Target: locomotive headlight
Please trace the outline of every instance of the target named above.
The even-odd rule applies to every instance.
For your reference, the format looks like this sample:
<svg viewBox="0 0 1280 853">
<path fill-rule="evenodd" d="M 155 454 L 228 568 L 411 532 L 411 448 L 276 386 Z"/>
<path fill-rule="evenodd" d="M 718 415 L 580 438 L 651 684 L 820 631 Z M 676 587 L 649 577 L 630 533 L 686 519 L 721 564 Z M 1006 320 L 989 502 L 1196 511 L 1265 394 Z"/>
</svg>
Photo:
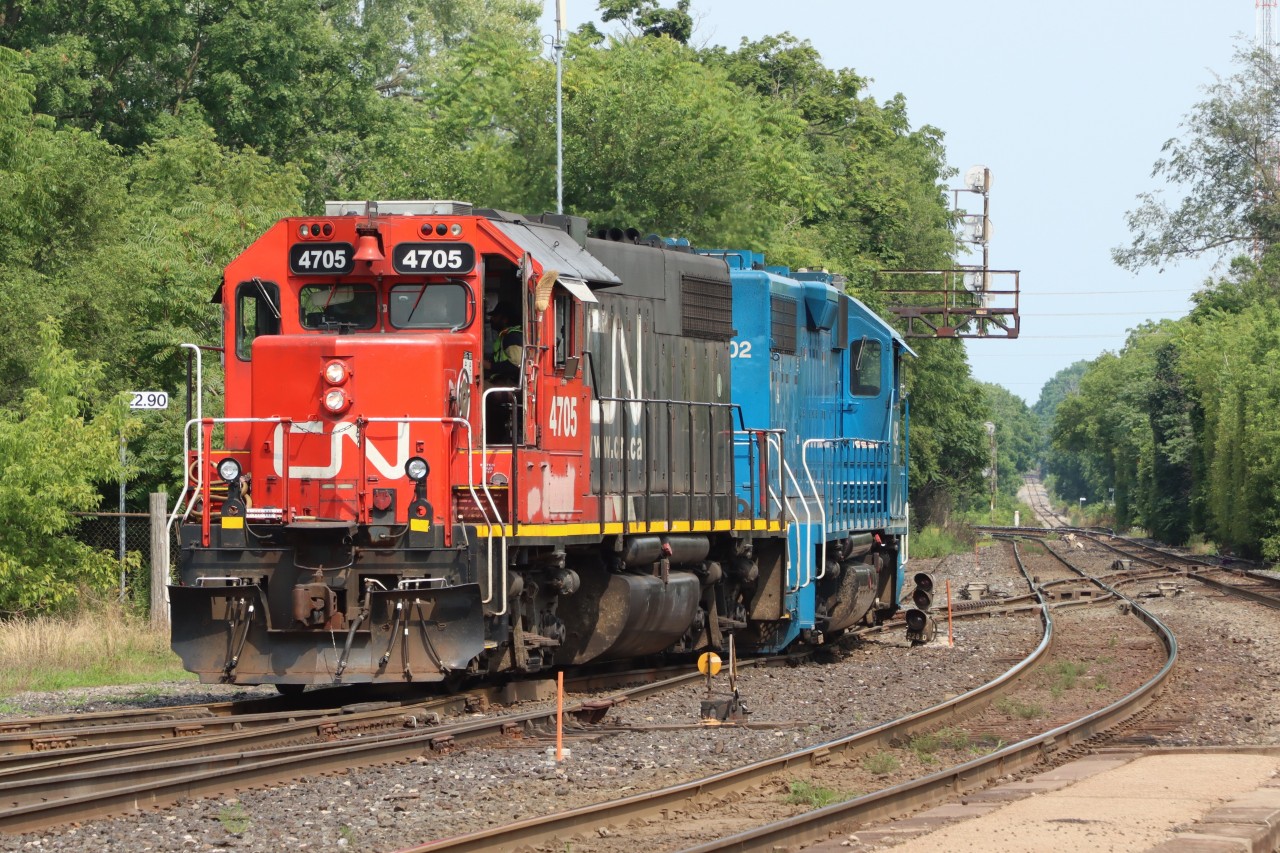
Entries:
<svg viewBox="0 0 1280 853">
<path fill-rule="evenodd" d="M 461 235 L 462 231 L 462 226 L 456 223 L 451 226 L 450 231 L 451 235 L 456 237 Z"/>
<path fill-rule="evenodd" d="M 405 472 L 409 479 L 415 482 L 422 482 L 427 476 L 429 472 L 429 467 L 427 462 L 423 458 L 414 456 L 410 458 L 405 465 Z"/>
<path fill-rule="evenodd" d="M 331 361 L 324 367 L 324 377 L 327 382 L 333 385 L 340 385 L 348 378 L 348 372 L 346 367 L 341 361 Z"/>
<path fill-rule="evenodd" d="M 218 463 L 217 468 L 218 473 L 221 478 L 228 483 L 233 483 L 238 481 L 241 475 L 241 467 L 237 460 L 233 458 L 225 458 Z"/>
<path fill-rule="evenodd" d="M 325 408 L 332 413 L 339 413 L 346 409 L 349 404 L 349 400 L 345 391 L 339 388 L 335 388 L 328 391 L 324 396 L 323 400 Z"/>
</svg>

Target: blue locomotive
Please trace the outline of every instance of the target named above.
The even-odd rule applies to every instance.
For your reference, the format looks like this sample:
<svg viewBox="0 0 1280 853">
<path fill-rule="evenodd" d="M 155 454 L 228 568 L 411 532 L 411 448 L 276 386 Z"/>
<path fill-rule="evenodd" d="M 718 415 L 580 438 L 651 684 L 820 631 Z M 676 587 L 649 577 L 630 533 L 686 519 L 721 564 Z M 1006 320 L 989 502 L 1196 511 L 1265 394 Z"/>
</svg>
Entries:
<svg viewBox="0 0 1280 853">
<path fill-rule="evenodd" d="M 763 255 L 747 250 L 704 250 L 699 253 L 724 259 L 733 284 L 735 337 L 731 343 L 733 401 L 742 408 L 745 422 L 767 432 L 767 451 L 776 457 L 769 497 L 786 505 L 788 537 L 785 593 L 777 611 L 782 614 L 760 638 L 761 648 L 778 651 L 796 639 L 836 635 L 860 621 L 875 622 L 894 614 L 902 587 L 907 529 L 907 405 L 902 393 L 902 357 L 914 354 L 900 335 L 864 304 L 844 292 L 842 279 L 830 273 L 767 266 Z M 739 451 L 738 466 L 750 464 L 746 453 Z"/>
</svg>

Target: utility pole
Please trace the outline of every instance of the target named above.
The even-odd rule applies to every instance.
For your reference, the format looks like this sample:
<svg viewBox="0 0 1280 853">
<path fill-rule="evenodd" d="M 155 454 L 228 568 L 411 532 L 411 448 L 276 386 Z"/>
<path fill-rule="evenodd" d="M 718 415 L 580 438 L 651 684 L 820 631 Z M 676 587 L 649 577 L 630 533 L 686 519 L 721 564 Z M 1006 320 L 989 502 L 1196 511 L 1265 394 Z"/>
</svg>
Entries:
<svg viewBox="0 0 1280 853">
<path fill-rule="evenodd" d="M 990 469 L 990 520 L 993 524 L 997 494 L 997 455 L 996 424 L 992 422 L 985 422 L 984 426 L 989 437 Z"/>
<path fill-rule="evenodd" d="M 562 95 L 564 42 L 563 37 L 566 0 L 556 0 L 556 29 L 553 45 L 556 69 L 556 139 L 557 161 L 556 173 L 557 189 L 556 214 L 563 214 L 563 118 Z"/>
</svg>

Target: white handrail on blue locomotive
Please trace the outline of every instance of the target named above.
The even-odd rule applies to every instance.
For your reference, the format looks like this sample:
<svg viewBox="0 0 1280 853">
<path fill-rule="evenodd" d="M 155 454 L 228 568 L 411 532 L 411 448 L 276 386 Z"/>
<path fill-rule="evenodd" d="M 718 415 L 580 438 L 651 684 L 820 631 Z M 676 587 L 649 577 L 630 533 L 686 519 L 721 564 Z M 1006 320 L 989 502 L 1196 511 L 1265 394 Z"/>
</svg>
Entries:
<svg viewBox="0 0 1280 853">
<path fill-rule="evenodd" d="M 826 509 L 824 503 L 819 499 L 818 506 L 820 516 L 822 535 L 822 541 L 820 547 L 820 573 L 816 576 L 819 580 L 825 577 L 827 536 L 826 523 Z M 806 476 L 813 491 L 817 495 L 817 487 L 810 468 L 808 458 L 808 451 L 813 443 L 828 442 L 828 439 L 807 439 L 802 444 L 802 462 Z"/>
<path fill-rule="evenodd" d="M 811 554 L 813 545 L 812 514 L 809 508 L 809 502 L 784 456 L 784 446 L 781 439 L 785 436 L 786 430 L 766 430 L 766 440 L 770 448 L 778 452 L 780 464 L 780 481 L 782 472 L 786 474 L 797 496 L 801 501 L 806 515 L 805 534 L 806 540 L 800 552 Z M 793 588 L 789 587 L 789 592 L 797 592 L 813 583 L 812 564 L 810 563 L 806 579 L 801 582 L 801 569 L 797 568 L 795 572 L 797 585 Z M 799 520 L 791 501 L 784 488 L 783 493 L 783 502 L 797 524 Z M 801 537 L 797 535 L 798 543 Z M 787 570 L 790 574 L 790 565 Z"/>
</svg>

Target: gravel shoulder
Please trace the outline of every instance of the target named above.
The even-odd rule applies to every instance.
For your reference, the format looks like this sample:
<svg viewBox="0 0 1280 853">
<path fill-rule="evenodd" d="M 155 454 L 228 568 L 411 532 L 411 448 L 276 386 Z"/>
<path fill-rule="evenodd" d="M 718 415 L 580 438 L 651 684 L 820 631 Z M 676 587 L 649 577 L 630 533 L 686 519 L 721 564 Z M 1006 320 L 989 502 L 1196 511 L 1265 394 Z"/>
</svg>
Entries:
<svg viewBox="0 0 1280 853">
<path fill-rule="evenodd" d="M 858 642 L 817 664 L 741 672 L 739 688 L 754 721 L 774 724 L 763 728 L 708 728 L 695 725 L 705 686 L 698 684 L 614 710 L 609 722 L 637 728 L 614 736 L 569 740 L 570 757 L 558 766 L 548 754 L 549 742 L 532 740 L 520 745 L 472 749 L 319 778 L 70 827 L 45 836 L 0 836 L 0 850 L 208 850 L 351 849 L 383 851 L 701 777 L 767 755 L 781 754 L 871 726 L 956 695 L 1006 670 L 1039 643 L 1039 623 L 1034 617 L 999 617 L 955 622 L 953 646 L 947 646 L 945 619 L 939 625 L 940 642 L 912 649 L 899 634 Z M 1169 745 L 1277 743 L 1280 726 L 1273 685 L 1280 668 L 1280 620 L 1262 608 L 1229 600 L 1191 585 L 1181 596 L 1147 602 L 1178 634 L 1181 654 L 1174 684 L 1155 712 L 1166 719 Z M 183 684 L 22 695 L 6 700 L 6 716 L 192 703 L 271 694 L 270 690 Z M 936 561 L 914 560 L 908 570 L 932 569 L 940 584 L 949 579 L 954 592 L 974 580 L 1010 594 L 1022 590 L 997 547 Z M 861 789 L 865 782 L 851 779 L 845 790 Z"/>
</svg>

